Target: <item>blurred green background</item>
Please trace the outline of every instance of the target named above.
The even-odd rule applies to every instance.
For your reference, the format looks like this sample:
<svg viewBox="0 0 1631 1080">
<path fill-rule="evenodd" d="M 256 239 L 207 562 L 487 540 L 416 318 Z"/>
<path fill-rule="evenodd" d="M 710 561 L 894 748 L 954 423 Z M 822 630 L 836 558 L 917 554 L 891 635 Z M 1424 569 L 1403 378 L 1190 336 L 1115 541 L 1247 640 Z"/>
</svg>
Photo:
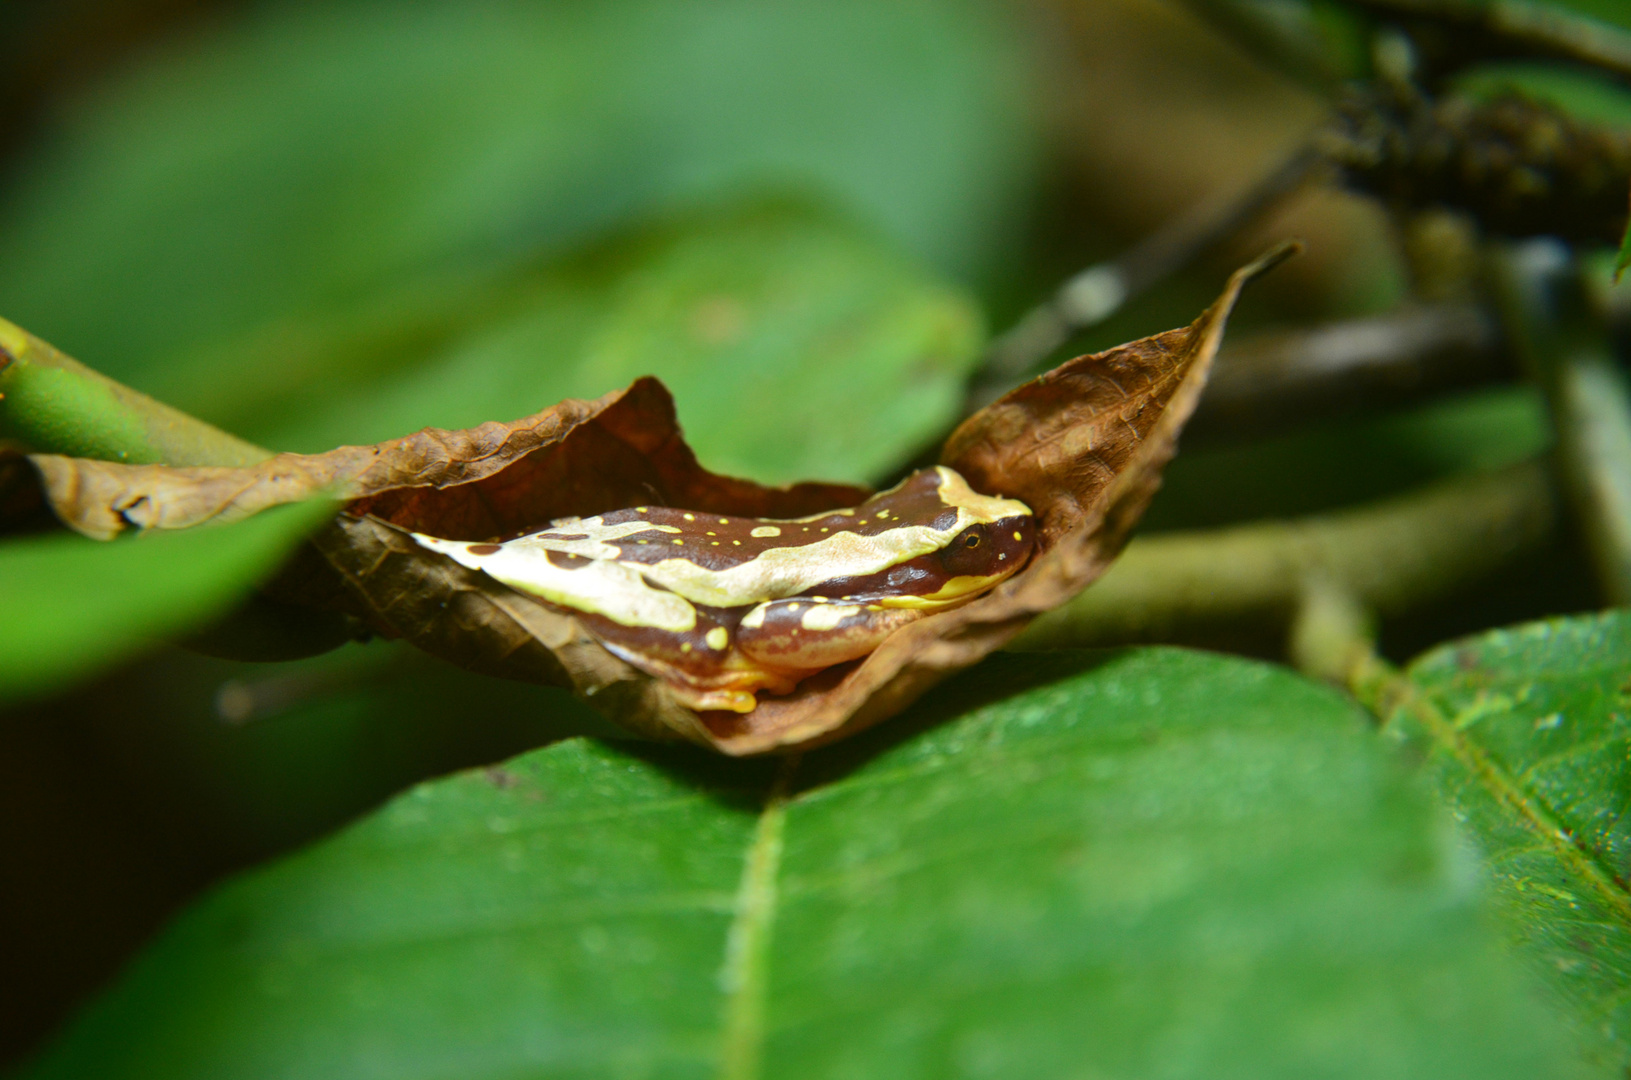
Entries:
<svg viewBox="0 0 1631 1080">
<path fill-rule="evenodd" d="M 1176 0 L 827 0 L 577 3 L 13 0 L 0 15 L 9 58 L 0 71 L 0 313 L 101 371 L 273 449 L 306 451 L 524 415 L 568 396 L 597 396 L 647 372 L 663 376 L 705 465 L 769 481 L 883 479 L 951 424 L 983 343 L 1068 274 L 1112 254 L 1203 198 L 1243 188 L 1298 146 L 1328 105 L 1313 82 L 1261 61 Z M 69 688 L 45 687 L 13 704 L 0 728 L 0 952 L 10 957 L 0 993 L 0 1059 L 13 1060 L 38 1042 L 180 904 L 223 874 L 321 834 L 414 780 L 604 726 L 565 694 L 471 677 L 393 645 L 373 642 L 305 661 L 252 666 L 156 647 Z M 1549 438 L 1531 392 L 1509 385 L 1182 456 L 1150 516 L 1150 529 L 1211 525 L 1329 508 L 1533 455 Z M 1188 322 L 1216 293 L 1226 271 L 1282 235 L 1304 236 L 1309 252 L 1251 293 L 1235 331 L 1385 311 L 1406 295 L 1406 277 L 1386 215 L 1369 201 L 1327 188 L 1312 191 L 1068 346 L 1080 353 Z M 1384 643 L 1399 656 L 1456 632 L 1596 603 L 1568 541 L 1494 589 L 1385 629 Z M 1622 96 L 1607 95 L 1607 114 L 1631 120 Z"/>
</svg>

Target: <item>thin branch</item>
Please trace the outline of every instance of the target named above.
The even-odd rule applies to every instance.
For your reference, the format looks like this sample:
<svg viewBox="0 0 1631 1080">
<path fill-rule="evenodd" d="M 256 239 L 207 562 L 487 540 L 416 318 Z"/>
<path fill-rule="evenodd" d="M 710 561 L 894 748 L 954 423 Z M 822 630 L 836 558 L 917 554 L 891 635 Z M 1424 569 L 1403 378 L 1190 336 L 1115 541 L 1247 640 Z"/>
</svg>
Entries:
<svg viewBox="0 0 1631 1080">
<path fill-rule="evenodd" d="M 1377 316 L 1333 322 L 1306 328 L 1263 332 L 1224 347 L 1197 414 L 1186 431 L 1186 441 L 1235 436 L 1260 436 L 1268 430 L 1510 378 L 1513 371 L 1494 319 L 1477 305 L 1448 304 L 1409 308 Z"/>
<path fill-rule="evenodd" d="M 30 452 L 45 452 L 135 464 L 206 465 L 250 465 L 270 457 L 271 453 L 97 373 L 5 320 L 0 319 L 0 442 Z"/>
<path fill-rule="evenodd" d="M 1354 0 L 1355 5 L 1382 14 L 1413 17 L 1443 24 L 1452 30 L 1475 31 L 1509 47 L 1501 52 L 1575 61 L 1631 78 L 1631 33 L 1615 25 L 1569 10 L 1557 4 L 1520 0 Z M 1481 50 L 1487 57 L 1492 51 L 1487 43 Z"/>
<path fill-rule="evenodd" d="M 1075 334 L 1107 319 L 1131 299 L 1177 271 L 1210 248 L 1230 238 L 1324 175 L 1324 155 L 1309 144 L 1245 191 L 1222 199 L 1208 200 L 1170 221 L 1112 260 L 1093 265 L 1068 279 L 1050 298 L 1027 313 L 1015 326 L 994 340 L 970 382 L 964 412 L 969 415 L 1035 373 L 1052 352 Z"/>
<path fill-rule="evenodd" d="M 1497 472 L 1474 476 L 1346 512 L 1297 520 L 1137 538 L 1100 581 L 1067 605 L 1039 618 L 1013 645 L 1020 649 L 1044 649 L 1102 644 L 1196 639 L 1211 631 L 1251 626 L 1287 629 L 1304 600 L 1307 582 L 1322 578 L 1380 615 L 1396 615 L 1479 584 L 1516 560 L 1541 548 L 1557 529 L 1557 510 L 1546 466 L 1537 461 Z"/>
</svg>

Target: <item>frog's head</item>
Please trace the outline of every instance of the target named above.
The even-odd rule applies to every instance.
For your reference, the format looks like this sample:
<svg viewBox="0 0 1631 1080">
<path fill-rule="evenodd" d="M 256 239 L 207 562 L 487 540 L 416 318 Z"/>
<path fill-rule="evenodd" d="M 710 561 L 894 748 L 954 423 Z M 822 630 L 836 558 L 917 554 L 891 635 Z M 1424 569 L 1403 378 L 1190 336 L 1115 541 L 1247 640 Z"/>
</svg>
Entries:
<svg viewBox="0 0 1631 1080">
<path fill-rule="evenodd" d="M 984 591 L 1011 575 L 1025 565 L 1031 554 L 1035 537 L 1034 518 L 1029 514 L 1017 514 L 971 525 L 961 531 L 934 556 L 944 571 L 944 579 L 933 593 L 934 600 L 946 601 Z"/>
</svg>

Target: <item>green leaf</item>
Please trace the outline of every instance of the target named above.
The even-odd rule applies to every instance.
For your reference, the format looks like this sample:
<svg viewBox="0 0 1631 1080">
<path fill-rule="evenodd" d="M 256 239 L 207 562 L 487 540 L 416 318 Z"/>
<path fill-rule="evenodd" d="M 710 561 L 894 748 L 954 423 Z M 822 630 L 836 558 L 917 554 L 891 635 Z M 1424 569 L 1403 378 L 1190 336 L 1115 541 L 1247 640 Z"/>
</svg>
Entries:
<svg viewBox="0 0 1631 1080">
<path fill-rule="evenodd" d="M 389 439 L 428 425 L 457 428 L 516 418 L 569 397 L 594 398 L 649 373 L 661 376 L 675 394 L 688 438 L 707 467 L 776 483 L 818 477 L 864 482 L 913 452 L 956 419 L 963 377 L 978 355 L 982 329 L 974 303 L 870 235 L 807 204 L 756 201 L 622 233 L 563 259 L 492 278 L 460 278 L 399 290 L 342 318 L 281 325 L 224 351 L 199 352 L 173 368 L 156 390 L 162 397 L 271 446 L 312 451 Z M 234 380 L 211 380 L 219 369 L 243 372 Z"/>
<path fill-rule="evenodd" d="M 1309 1077 L 1547 1077 L 1580 1073 L 1480 921 L 1478 876 L 1350 703 L 1279 668 L 1176 650 L 997 658 L 950 684 L 886 728 L 794 763 L 732 762 L 683 751 L 625 749 L 578 739 L 413 790 L 327 842 L 220 888 L 176 922 L 28 1073 L 34 1077 L 505 1077 Z M 983 705 L 996 687 L 1029 688 L 1006 701 Z"/>
<path fill-rule="evenodd" d="M 154 638 L 190 630 L 222 614 L 273 571 L 299 541 L 335 511 L 331 504 L 309 503 L 275 510 L 232 525 L 201 528 L 178 533 L 157 533 L 102 543 L 71 534 L 8 541 L 0 545 L 0 700 L 46 692 L 137 651 Z"/>
<path fill-rule="evenodd" d="M 1578 1025 L 1598 1046 L 1598 1055 L 1624 1068 L 1631 1063 L 1631 952 L 1631 840 L 1626 814 L 1631 805 L 1631 617 L 1622 611 L 1598 616 L 1559 620 L 1494 632 L 1434 650 L 1412 664 L 1407 675 L 1418 691 L 1396 711 L 1388 730 L 1424 752 L 1429 774 L 1489 859 L 1514 934 L 1573 1007 Z"/>
<path fill-rule="evenodd" d="M 1560 15 L 1573 15 L 1582 16 L 1625 29 L 1631 29 L 1631 14 L 1620 0 L 1532 0 L 1533 6 L 1541 10 L 1549 10 Z"/>
<path fill-rule="evenodd" d="M 1507 62 L 1481 64 L 1457 76 L 1451 83 L 1455 91 L 1478 100 L 1489 100 L 1497 96 L 1515 92 L 1551 105 L 1584 124 L 1624 129 L 1631 126 L 1631 90 L 1607 74 L 1541 62 Z"/>
<path fill-rule="evenodd" d="M 0 291 L 5 315 L 116 379 L 151 391 L 148 375 L 178 353 L 231 341 L 271 321 L 338 310 L 395 282 L 452 267 L 483 267 L 565 249 L 629 221 L 765 183 L 829 197 L 918 256 L 960 275 L 988 272 L 1015 247 L 1034 143 L 1019 37 L 996 5 L 963 0 L 925 5 L 907 0 L 711 0 L 626 0 L 616 4 L 342 0 L 332 3 L 262 4 L 172 41 L 85 94 L 29 162 L 16 164 L 0 216 Z"/>
</svg>

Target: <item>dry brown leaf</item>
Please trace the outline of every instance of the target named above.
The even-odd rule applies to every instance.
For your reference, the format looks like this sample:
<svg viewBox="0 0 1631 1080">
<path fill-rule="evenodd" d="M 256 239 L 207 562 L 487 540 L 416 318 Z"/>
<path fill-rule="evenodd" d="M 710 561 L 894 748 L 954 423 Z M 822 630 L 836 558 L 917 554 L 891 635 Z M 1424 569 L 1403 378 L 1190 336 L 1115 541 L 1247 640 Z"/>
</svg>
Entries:
<svg viewBox="0 0 1631 1080">
<path fill-rule="evenodd" d="M 857 504 L 866 490 L 815 482 L 774 489 L 704 471 L 682 439 L 668 392 L 650 377 L 593 402 L 570 400 L 513 424 L 490 423 L 462 431 L 430 430 L 372 447 L 345 447 L 320 455 L 282 455 L 246 469 L 134 466 L 49 455 L 32 456 L 58 516 L 84 534 L 107 538 L 127 527 L 178 528 L 248 516 L 272 505 L 321 495 L 347 500 L 346 510 L 273 586 L 282 597 L 354 614 L 385 636 L 400 637 L 467 668 L 503 677 L 570 687 L 615 722 L 653 738 L 681 737 L 735 756 L 765 753 L 832 741 L 897 713 L 940 679 L 979 660 L 1018 633 L 1033 617 L 1070 599 L 1106 569 L 1147 504 L 1204 385 L 1230 311 L 1243 285 L 1296 250 L 1288 244 L 1235 273 L 1219 299 L 1192 325 L 1068 362 L 971 416 L 948 440 L 941 458 L 980 491 L 1022 499 L 1038 516 L 1038 552 L 1026 568 L 977 601 L 905 625 L 865 658 L 821 671 L 784 697 L 765 696 L 751 713 L 695 712 L 679 703 L 670 687 L 610 654 L 572 617 L 427 550 L 407 535 L 413 530 L 449 539 L 483 541 L 519 536 L 562 516 L 587 516 L 640 504 L 665 505 L 736 516 L 795 517 Z"/>
</svg>

